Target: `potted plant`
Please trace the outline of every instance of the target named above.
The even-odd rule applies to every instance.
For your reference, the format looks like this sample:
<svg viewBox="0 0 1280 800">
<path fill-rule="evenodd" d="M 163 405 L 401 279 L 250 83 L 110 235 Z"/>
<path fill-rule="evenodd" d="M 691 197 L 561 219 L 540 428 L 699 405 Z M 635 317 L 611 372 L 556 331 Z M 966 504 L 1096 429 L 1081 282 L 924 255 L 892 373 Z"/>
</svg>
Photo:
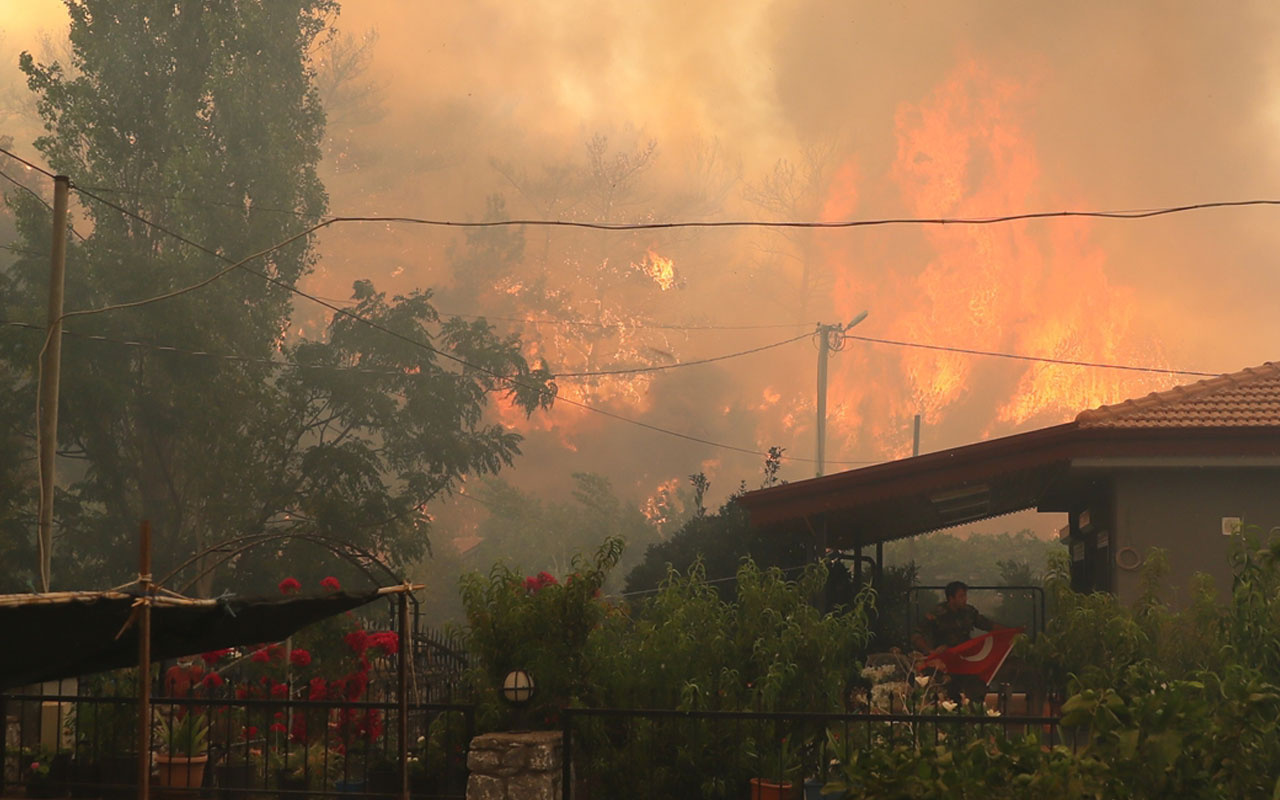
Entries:
<svg viewBox="0 0 1280 800">
<path fill-rule="evenodd" d="M 26 792 L 28 798 L 52 798 L 59 795 L 58 787 L 52 773 L 54 754 L 43 749 L 24 752 L 22 762 L 26 769 Z"/>
<path fill-rule="evenodd" d="M 761 767 L 761 776 L 750 778 L 750 800 L 789 800 L 795 794 L 793 779 L 800 770 L 799 751 L 789 737 L 782 737 L 777 739 L 765 739 L 771 744 L 776 743 L 776 747 L 765 753 L 758 755 L 752 754 L 751 758 Z"/>
<path fill-rule="evenodd" d="M 156 735 L 160 751 L 154 756 L 157 769 L 155 781 L 157 786 L 175 788 L 199 788 L 203 783 L 204 772 L 208 761 L 206 746 L 208 735 L 208 723 L 203 713 L 187 712 L 158 720 Z"/>
</svg>

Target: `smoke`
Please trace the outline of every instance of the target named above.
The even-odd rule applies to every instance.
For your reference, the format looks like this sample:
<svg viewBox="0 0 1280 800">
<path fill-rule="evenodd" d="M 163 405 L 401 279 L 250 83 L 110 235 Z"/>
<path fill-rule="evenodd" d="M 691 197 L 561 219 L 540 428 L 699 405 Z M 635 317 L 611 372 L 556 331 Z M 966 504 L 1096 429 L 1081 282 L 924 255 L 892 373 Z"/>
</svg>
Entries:
<svg viewBox="0 0 1280 800">
<path fill-rule="evenodd" d="M 1229 13 L 1208 5 L 1154 3 L 850 3 L 839 0 L 611 3 L 469 3 L 352 2 L 338 21 L 350 47 L 366 46 L 361 68 L 334 95 L 326 176 L 334 213 L 474 218 L 509 216 L 621 221 L 984 215 L 1069 208 L 1122 209 L 1277 195 L 1277 8 L 1268 2 L 1233 4 Z M 442 311 L 495 317 L 603 320 L 621 329 L 494 321 L 561 372 L 660 364 L 746 349 L 800 333 L 804 327 L 750 330 L 649 330 L 644 321 L 730 326 L 841 321 L 868 309 L 857 334 L 1058 357 L 1225 372 L 1275 358 L 1280 273 L 1269 264 L 1280 238 L 1273 209 L 1200 212 L 1140 222 L 1043 221 L 984 228 L 890 228 L 832 232 L 715 231 L 608 234 L 526 228 L 513 240 L 399 225 L 326 230 L 319 243 L 322 261 L 308 288 L 338 298 L 361 276 L 392 292 L 434 285 Z M 853 341 L 831 358 L 829 458 L 834 462 L 897 458 L 910 452 L 911 416 L 925 415 L 924 449 L 933 450 L 1067 420 L 1082 408 L 1168 387 L 1167 378 L 911 351 Z M 562 383 L 563 396 L 687 435 L 757 450 L 782 444 L 792 456 L 812 456 L 816 350 L 801 343 L 738 360 L 645 376 Z M 670 437 L 562 404 L 528 421 L 494 412 L 529 437 L 511 478 L 530 490 L 567 491 L 569 472 L 599 471 L 640 502 L 667 482 L 713 464 L 713 496 L 758 483 L 762 459 Z M 653 279 L 654 257 L 672 260 L 668 284 Z M 807 478 L 813 465 L 790 461 L 781 477 Z"/>
</svg>

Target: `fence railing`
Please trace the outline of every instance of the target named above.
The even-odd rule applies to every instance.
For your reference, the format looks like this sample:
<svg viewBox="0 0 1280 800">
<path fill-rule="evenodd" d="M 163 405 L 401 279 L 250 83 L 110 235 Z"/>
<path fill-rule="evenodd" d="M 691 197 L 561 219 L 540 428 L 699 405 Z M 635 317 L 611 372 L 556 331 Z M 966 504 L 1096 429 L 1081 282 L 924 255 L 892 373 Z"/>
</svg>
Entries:
<svg viewBox="0 0 1280 800">
<path fill-rule="evenodd" d="M 256 699 L 222 695 L 153 698 L 151 783 L 171 795 L 239 800 L 271 794 L 283 800 L 356 794 L 387 799 L 400 796 L 398 723 L 399 705 L 393 701 L 303 700 L 286 687 L 278 697 Z M 136 697 L 100 697 L 74 694 L 0 694 L 0 796 L 11 796 L 25 790 L 28 797 L 89 797 L 122 800 L 136 796 L 138 775 L 138 707 Z M 475 729 L 472 705 L 441 703 L 409 703 L 408 709 L 408 767 L 411 796 L 425 798 L 460 798 L 465 796 L 467 747 Z"/>
<path fill-rule="evenodd" d="M 825 785 L 837 767 L 858 751 L 899 746 L 932 747 L 945 743 L 959 747 L 977 738 L 1037 736 L 1046 748 L 1061 744 L 1076 747 L 1071 736 L 1064 740 L 1057 716 L 981 713 L 948 713 L 941 704 L 919 709 L 900 708 L 892 713 L 833 713 L 694 711 L 659 709 L 565 708 L 562 718 L 564 753 L 562 784 L 564 800 L 622 800 L 677 797 L 740 798 L 761 796 L 758 781 L 795 783 L 797 797 L 801 783 Z"/>
</svg>

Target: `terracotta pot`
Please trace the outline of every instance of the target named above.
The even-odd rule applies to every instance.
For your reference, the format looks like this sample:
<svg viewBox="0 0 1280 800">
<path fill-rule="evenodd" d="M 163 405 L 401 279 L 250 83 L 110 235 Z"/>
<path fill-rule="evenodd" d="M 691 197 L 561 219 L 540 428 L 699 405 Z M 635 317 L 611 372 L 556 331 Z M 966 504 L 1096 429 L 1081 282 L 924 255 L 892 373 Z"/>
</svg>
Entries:
<svg viewBox="0 0 1280 800">
<path fill-rule="evenodd" d="M 196 756 L 173 756 L 162 754 L 156 754 L 154 761 L 157 769 L 154 783 L 158 786 L 172 788 L 198 788 L 202 786 L 205 769 L 208 761 L 208 754 L 203 754 Z"/>
<path fill-rule="evenodd" d="M 751 792 L 751 800 L 790 800 L 794 792 L 792 783 L 788 781 L 779 783 L 759 778 L 751 778 L 750 782 Z"/>
</svg>

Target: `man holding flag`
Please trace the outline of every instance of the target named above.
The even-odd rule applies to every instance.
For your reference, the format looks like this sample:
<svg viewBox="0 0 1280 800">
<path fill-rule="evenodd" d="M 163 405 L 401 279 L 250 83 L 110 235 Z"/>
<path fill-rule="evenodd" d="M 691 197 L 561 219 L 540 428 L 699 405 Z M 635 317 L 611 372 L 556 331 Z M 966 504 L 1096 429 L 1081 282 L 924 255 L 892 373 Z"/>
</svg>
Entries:
<svg viewBox="0 0 1280 800">
<path fill-rule="evenodd" d="M 917 668 L 922 669 L 930 666 L 940 668 L 949 675 L 948 694 L 953 701 L 960 702 L 964 696 L 974 703 L 981 704 L 984 700 L 988 684 L 1002 665 L 1012 647 L 1013 639 L 1023 628 L 1010 628 L 991 621 L 967 602 L 967 585 L 959 580 L 945 586 L 946 599 L 922 619 L 913 638 L 913 643 L 921 652 L 929 654 Z M 984 636 L 970 639 L 973 627 L 990 632 Z"/>
</svg>

